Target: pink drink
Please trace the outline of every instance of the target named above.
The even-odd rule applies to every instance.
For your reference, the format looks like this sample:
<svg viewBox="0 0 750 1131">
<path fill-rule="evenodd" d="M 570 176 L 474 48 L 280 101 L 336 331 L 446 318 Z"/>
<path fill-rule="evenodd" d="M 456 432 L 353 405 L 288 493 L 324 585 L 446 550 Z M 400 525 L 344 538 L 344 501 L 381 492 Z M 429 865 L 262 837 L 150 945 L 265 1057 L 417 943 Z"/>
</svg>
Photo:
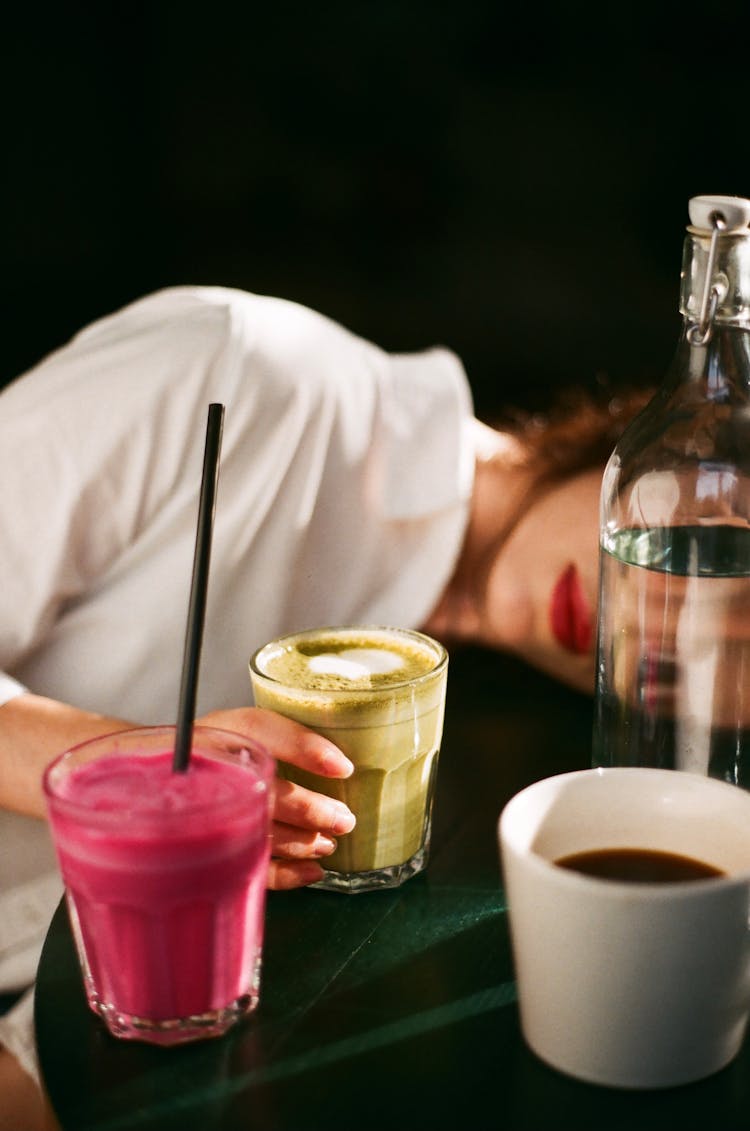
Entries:
<svg viewBox="0 0 750 1131">
<path fill-rule="evenodd" d="M 236 734 L 196 726 L 189 768 L 184 774 L 172 772 L 173 727 L 124 732 L 83 744 L 59 758 L 45 775 L 50 818 L 89 1002 L 115 1035 L 166 1044 L 221 1034 L 258 1001 L 267 871 L 270 851 L 269 804 L 274 761 L 262 750 Z"/>
</svg>

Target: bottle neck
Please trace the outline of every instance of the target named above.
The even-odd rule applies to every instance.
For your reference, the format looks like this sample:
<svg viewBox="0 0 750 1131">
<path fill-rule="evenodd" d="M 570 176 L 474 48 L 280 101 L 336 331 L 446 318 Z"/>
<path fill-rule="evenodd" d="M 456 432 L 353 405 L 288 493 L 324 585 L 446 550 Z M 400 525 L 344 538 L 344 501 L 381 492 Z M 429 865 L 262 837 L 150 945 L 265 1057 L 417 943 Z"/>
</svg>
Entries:
<svg viewBox="0 0 750 1131">
<path fill-rule="evenodd" d="M 711 237 L 709 233 L 689 228 L 684 244 L 680 294 L 680 312 L 692 326 L 700 323 L 706 291 L 716 287 L 717 299 L 712 321 L 715 326 L 743 327 L 750 330 L 750 233 L 730 232 L 717 236 L 714 262 L 710 280 L 706 277 L 710 259 Z"/>
<path fill-rule="evenodd" d="M 715 323 L 706 344 L 696 345 L 691 341 L 692 330 L 696 323 L 686 315 L 677 349 L 665 383 L 665 389 L 674 388 L 676 384 L 700 386 L 699 395 L 713 401 L 737 401 L 750 402 L 750 330 L 733 324 Z"/>
<path fill-rule="evenodd" d="M 714 400 L 750 398 L 750 233 L 729 232 L 716 235 L 711 265 L 712 234 L 689 228 L 684 245 L 680 297 L 680 310 L 683 316 L 683 331 L 672 370 L 673 377 L 680 382 L 696 382 L 702 386 L 702 395 Z"/>
</svg>

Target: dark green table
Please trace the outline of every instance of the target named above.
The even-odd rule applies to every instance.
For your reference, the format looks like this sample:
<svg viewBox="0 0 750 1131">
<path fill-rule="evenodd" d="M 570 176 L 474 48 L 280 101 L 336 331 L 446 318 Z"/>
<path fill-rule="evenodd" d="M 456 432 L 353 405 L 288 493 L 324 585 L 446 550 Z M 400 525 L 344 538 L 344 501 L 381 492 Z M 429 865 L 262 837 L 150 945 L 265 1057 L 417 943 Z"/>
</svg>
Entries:
<svg viewBox="0 0 750 1131">
<path fill-rule="evenodd" d="M 260 1011 L 222 1039 L 166 1051 L 112 1039 L 86 1006 L 64 907 L 59 907 L 45 943 L 37 981 L 36 1022 L 40 1061 L 48 1094 L 65 1131 L 208 1131 L 223 1129 L 290 1131 L 396 1129 L 540 1129 L 565 1124 L 587 1129 L 750 1128 L 750 1052 L 747 1048 L 733 1065 L 706 1082 L 664 1092 L 626 1093 L 579 1084 L 547 1068 L 524 1047 L 520 1034 L 496 842 L 496 819 L 507 798 L 532 780 L 589 764 L 591 702 L 502 657 L 474 649 L 452 655 L 446 728 L 435 809 L 432 859 L 427 872 L 396 891 L 353 896 L 311 891 L 270 893 Z"/>
</svg>

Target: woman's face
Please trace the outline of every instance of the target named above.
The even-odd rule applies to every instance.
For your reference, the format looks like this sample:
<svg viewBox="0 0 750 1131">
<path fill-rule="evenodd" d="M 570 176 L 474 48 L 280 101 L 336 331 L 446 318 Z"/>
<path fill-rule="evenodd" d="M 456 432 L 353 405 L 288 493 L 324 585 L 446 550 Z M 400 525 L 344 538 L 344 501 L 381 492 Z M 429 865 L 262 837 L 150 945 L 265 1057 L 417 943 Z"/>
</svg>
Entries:
<svg viewBox="0 0 750 1131">
<path fill-rule="evenodd" d="M 598 576 L 598 544 L 599 500 L 602 470 L 598 468 L 578 474 L 544 491 L 525 512 L 501 547 L 489 573 L 486 595 L 489 631 L 495 639 L 488 641 L 511 651 L 547 673 L 580 690 L 593 692 L 595 664 L 595 634 Z"/>
</svg>

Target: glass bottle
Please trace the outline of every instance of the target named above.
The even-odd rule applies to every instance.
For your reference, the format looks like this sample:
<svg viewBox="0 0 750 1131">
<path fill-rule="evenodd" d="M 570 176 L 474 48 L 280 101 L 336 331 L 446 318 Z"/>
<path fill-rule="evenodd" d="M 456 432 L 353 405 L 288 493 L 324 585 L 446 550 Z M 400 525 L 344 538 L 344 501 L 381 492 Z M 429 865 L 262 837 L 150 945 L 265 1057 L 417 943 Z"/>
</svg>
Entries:
<svg viewBox="0 0 750 1131">
<path fill-rule="evenodd" d="M 680 301 L 683 327 L 676 353 L 662 387 L 623 434 L 607 464 L 602 485 L 600 521 L 600 585 L 593 760 L 595 765 L 641 765 L 701 772 L 750 789 L 750 201 L 738 197 L 693 197 L 684 248 Z"/>
</svg>

